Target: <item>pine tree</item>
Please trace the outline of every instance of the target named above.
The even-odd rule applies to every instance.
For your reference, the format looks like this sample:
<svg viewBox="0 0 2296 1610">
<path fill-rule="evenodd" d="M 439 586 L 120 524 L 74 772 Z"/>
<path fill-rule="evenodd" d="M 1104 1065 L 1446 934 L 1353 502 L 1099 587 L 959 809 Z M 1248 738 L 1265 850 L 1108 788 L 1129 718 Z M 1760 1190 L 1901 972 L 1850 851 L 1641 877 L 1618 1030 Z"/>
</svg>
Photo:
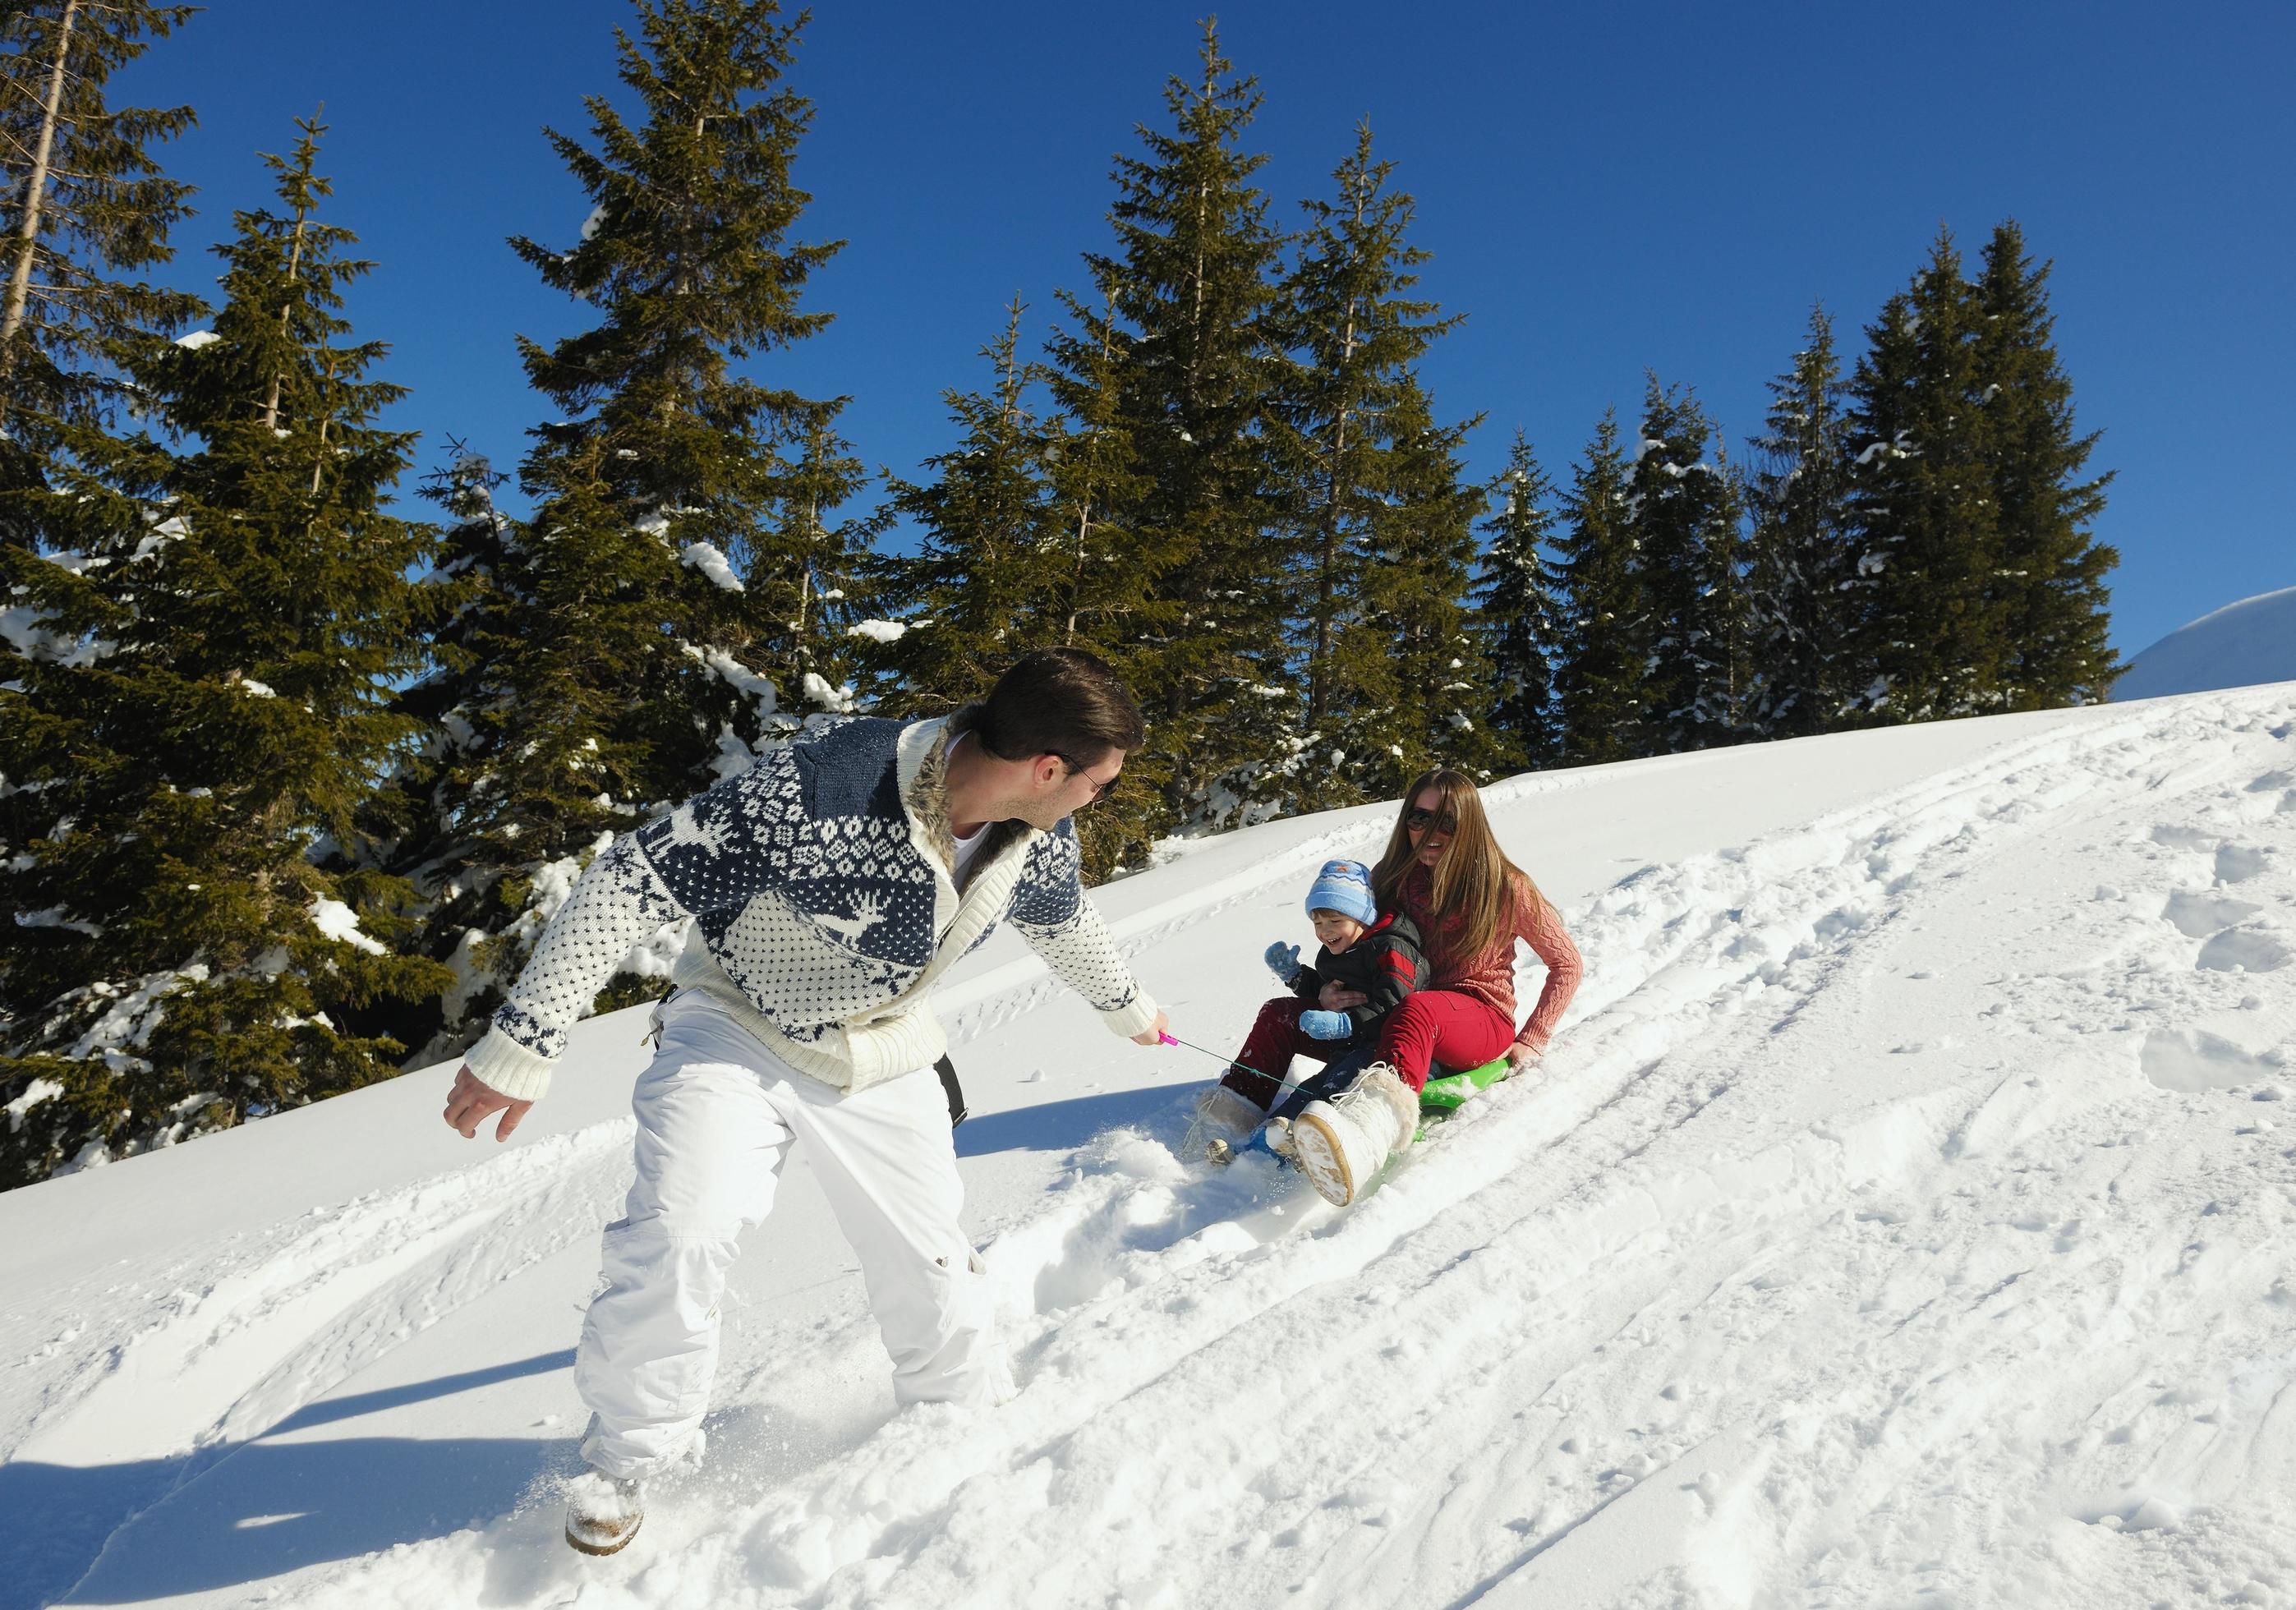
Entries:
<svg viewBox="0 0 2296 1610">
<path fill-rule="evenodd" d="M 1753 677 L 1747 721 L 1755 735 L 1787 738 L 1824 731 L 1837 724 L 1854 694 L 1842 660 L 1849 587 L 1850 461 L 1839 366 L 1829 318 L 1821 307 L 1812 309 L 1807 340 L 1790 369 L 1769 383 L 1773 399 L 1765 433 L 1751 441 L 1758 460 L 1745 489 L 1751 520 L 1748 586 Z"/>
<path fill-rule="evenodd" d="M 1169 625 L 1149 625 L 1129 661 L 1151 731 L 1136 768 L 1160 793 L 1128 813 L 1131 834 L 1144 842 L 1187 820 L 1215 825 L 1252 819 L 1271 810 L 1281 784 L 1265 761 L 1292 728 L 1294 701 L 1284 637 L 1287 553 L 1272 499 L 1264 427 L 1271 403 L 1274 283 L 1282 242 L 1266 220 L 1267 198 L 1250 180 L 1265 159 L 1239 148 L 1261 98 L 1251 78 L 1235 78 L 1207 22 L 1195 79 L 1171 78 L 1166 94 L 1172 131 L 1141 128 L 1146 155 L 1116 159 L 1115 251 L 1086 257 L 1095 295 L 1062 298 L 1077 328 L 1054 349 L 1067 389 L 1086 383 L 1081 360 L 1104 350 L 1115 377 L 1119 421 L 1142 484 L 1138 501 L 1110 512 L 1131 537 L 1172 609 Z"/>
<path fill-rule="evenodd" d="M 1850 656 L 1857 707 L 1872 721 L 1906 721 L 1980 713 L 2001 707 L 2002 672 L 2010 651 L 1994 576 L 1999 557 L 1998 511 L 1984 445 L 1978 360 L 1979 320 L 1950 234 L 1941 231 L 1926 265 L 1885 305 L 1849 385 L 1856 571 L 1849 596 L 1856 611 Z"/>
<path fill-rule="evenodd" d="M 1059 573 L 1054 610 L 1060 622 L 1059 644 L 1091 649 L 1132 686 L 1145 687 L 1182 616 L 1182 607 L 1165 593 L 1164 577 L 1176 560 L 1173 546 L 1137 526 L 1153 482 L 1144 473 L 1126 417 L 1114 305 L 1104 300 L 1096 326 L 1078 336 L 1057 332 L 1048 348 L 1057 361 L 1038 369 L 1058 409 L 1044 423 L 1043 450 L 1050 529 L 1044 543 L 1047 564 Z M 1165 792 L 1172 778 L 1171 759 L 1151 747 L 1129 759 L 1118 787 L 1102 806 L 1076 818 L 1084 875 L 1095 882 L 1148 857 L 1163 817 Z"/>
<path fill-rule="evenodd" d="M 2103 702 L 2119 669 L 2109 644 L 2109 595 L 2104 578 L 2119 558 L 2113 547 L 2095 541 L 2089 528 L 2103 510 L 2112 473 L 2081 479 L 2099 434 L 2078 434 L 2072 418 L 2071 383 L 2057 359 L 2046 284 L 2051 266 L 2031 262 L 2016 223 L 1998 225 L 1985 249 L 1974 294 L 1978 329 L 1975 349 L 1985 457 L 1990 468 L 1998 540 L 1995 574 L 2007 645 L 1999 702 L 2013 710 Z"/>
<path fill-rule="evenodd" d="M 1409 295 L 1430 253 L 1406 242 L 1414 209 L 1411 195 L 1389 186 L 1393 163 L 1374 160 L 1370 127 L 1359 124 L 1354 152 L 1332 174 L 1336 200 L 1309 199 L 1296 264 L 1283 286 L 1279 330 L 1292 357 L 1283 366 L 1269 434 L 1277 486 L 1304 575 L 1298 620 L 1305 686 L 1304 730 L 1311 743 L 1338 743 L 1353 716 L 1366 704 L 1390 703 L 1389 666 L 1335 653 L 1335 645 L 1366 612 L 1353 580 L 1362 575 L 1374 522 L 1401 492 L 1397 470 L 1399 422 L 1414 366 L 1458 317 L 1438 318 L 1436 303 Z"/>
<path fill-rule="evenodd" d="M 1004 332 L 980 354 L 991 365 L 991 388 L 985 391 L 944 393 L 959 438 L 948 450 L 928 460 L 929 481 L 892 481 L 891 507 L 922 528 L 919 552 L 883 561 L 891 588 L 910 612 L 902 632 L 886 649 L 910 707 L 920 713 L 942 713 L 985 695 L 1004 667 L 1025 652 L 1066 641 L 1074 575 L 1059 537 L 1046 462 L 1046 431 L 1028 401 L 1040 372 L 1019 355 L 1023 304 L 1015 297 Z"/>
<path fill-rule="evenodd" d="M 1628 501 L 1628 464 L 1620 447 L 1615 409 L 1608 409 L 1562 503 L 1563 530 L 1554 544 L 1558 556 L 1554 573 L 1563 597 L 1562 651 L 1554 671 L 1562 758 L 1570 764 L 1594 764 L 1635 758 L 1656 752 L 1646 692 L 1653 629 Z"/>
<path fill-rule="evenodd" d="M 1556 764 L 1563 752 L 1554 688 L 1563 615 L 1546 551 L 1554 540 L 1553 487 L 1523 433 L 1517 430 L 1505 469 L 1494 488 L 1500 507 L 1480 528 L 1488 535 L 1474 595 L 1478 609 L 1473 624 L 1492 671 L 1496 698 L 1488 719 L 1512 749 L 1508 761 L 1541 768 Z"/>
<path fill-rule="evenodd" d="M 860 702 L 856 686 L 869 656 L 854 630 L 877 610 L 871 558 L 876 538 L 890 522 L 886 512 L 839 514 L 873 479 L 835 426 L 846 398 L 800 409 L 793 429 L 795 451 L 785 451 L 763 532 L 750 539 L 742 566 L 751 597 L 746 618 L 759 636 L 736 645 L 741 659 L 816 710 L 836 712 L 852 711 Z M 795 719 L 785 717 L 778 730 L 794 730 Z"/>
<path fill-rule="evenodd" d="M 442 993 L 404 1008 L 390 1021 L 390 1032 L 413 1048 L 409 1068 L 443 1060 L 465 1046 L 495 1005 L 521 950 L 519 938 L 498 935 L 494 886 L 456 875 L 486 857 L 484 793 L 491 760 L 519 735 L 519 712 L 495 669 L 519 649 L 518 628 L 532 601 L 521 528 L 497 506 L 496 496 L 508 479 L 485 456 L 450 438 L 447 463 L 424 476 L 420 491 L 447 516 L 435 563 L 419 579 L 419 606 L 430 664 L 399 695 L 398 708 L 423 735 L 420 746 L 406 757 L 362 816 L 363 835 L 379 846 L 384 863 L 407 878 L 424 901 L 417 946 L 452 969 L 455 980 Z"/>
<path fill-rule="evenodd" d="M 773 0 L 639 0 L 637 37 L 618 29 L 619 73 L 644 115 L 629 122 L 602 97 L 590 97 L 591 144 L 553 130 L 551 144 L 594 205 L 579 240 L 563 251 L 521 236 L 511 243 L 544 281 L 595 312 L 594 324 L 549 347 L 521 341 L 529 378 L 557 407 L 519 471 L 534 511 L 514 536 L 517 573 L 472 632 L 479 654 L 460 694 L 472 736 L 457 749 L 454 818 L 419 838 L 426 889 L 442 900 L 422 936 L 426 954 L 464 957 L 467 1016 L 445 1027 L 466 1041 L 588 857 L 614 836 L 749 762 L 756 745 L 796 732 L 807 718 L 800 689 L 776 686 L 765 665 L 801 677 L 843 624 L 816 612 L 851 556 L 833 551 L 850 528 L 830 524 L 823 492 L 857 474 L 832 430 L 836 407 L 744 377 L 736 366 L 817 333 L 831 316 L 800 308 L 808 279 L 840 245 L 792 240 L 809 196 L 791 182 L 791 167 L 812 108 L 783 82 L 803 20 L 783 25 Z M 623 1001 L 648 986 L 627 973 L 601 1002 Z M 832 663 L 819 686 L 841 707 Z"/>
<path fill-rule="evenodd" d="M 1654 374 L 1648 382 L 1639 440 L 1628 481 L 1628 501 L 1651 633 L 1645 696 L 1649 702 L 1650 738 L 1659 753 L 1684 752 L 1733 743 L 1743 736 L 1742 706 L 1747 671 L 1745 599 L 1736 481 L 1710 423 L 1693 395 L 1679 388 L 1663 388 Z"/>
<path fill-rule="evenodd" d="M 1151 490 L 1125 419 L 1112 303 L 1103 308 L 1096 342 L 1088 345 L 1061 333 L 1050 344 L 1058 362 L 1038 369 L 1059 410 L 1046 422 L 1045 461 L 1061 568 L 1064 571 L 1062 645 L 1087 646 L 1128 677 L 1141 639 L 1160 636 L 1177 618 L 1177 610 L 1161 596 L 1162 567 L 1167 551 L 1140 539 L 1128 522 Z"/>
<path fill-rule="evenodd" d="M 1415 375 L 1405 373 L 1384 427 L 1391 433 L 1386 499 L 1374 510 L 1357 550 L 1360 618 L 1346 625 L 1335 653 L 1351 666 L 1378 665 L 1381 678 L 1364 686 L 1374 697 L 1349 712 L 1330 740 L 1334 753 L 1349 757 L 1332 763 L 1367 798 L 1395 798 L 1427 767 L 1446 764 L 1488 781 L 1506 763 L 1506 745 L 1487 719 L 1494 700 L 1491 669 L 1471 628 L 1467 596 L 1476 547 L 1473 525 L 1485 503 L 1484 490 L 1464 481 L 1463 440 L 1475 421 L 1445 427 L 1433 421 L 1430 399 Z"/>
<path fill-rule="evenodd" d="M 420 998 L 447 982 L 445 968 L 391 953 L 407 930 L 411 889 L 366 864 L 355 820 L 376 778 L 413 735 L 390 705 L 390 684 L 418 664 L 410 568 L 427 555 L 430 533 L 384 512 L 386 492 L 406 465 L 411 438 L 373 423 L 401 389 L 370 378 L 382 346 L 348 341 L 342 288 L 370 266 L 343 255 L 356 237 L 317 216 L 331 187 L 316 170 L 321 126 L 306 121 L 291 158 L 270 157 L 283 209 L 239 212 L 225 257 L 224 303 L 206 340 L 120 343 L 129 375 L 167 439 L 68 429 L 61 485 L 37 501 L 36 518 L 71 552 L 34 604 L 86 652 L 30 665 L 0 733 L 0 767 L 11 779 L 4 889 L 20 923 L 4 968 L 7 1088 L 28 1106 L 0 1152 L 10 1184 L 145 1148 L 389 1076 L 399 1043 L 345 1032 L 344 1020 L 387 998 Z"/>
<path fill-rule="evenodd" d="M 201 311 L 200 299 L 127 276 L 173 260 L 168 232 L 189 213 L 190 186 L 162 173 L 150 152 L 195 122 L 191 107 L 111 109 L 106 97 L 111 75 L 189 18 L 194 6 L 151 4 L 148 0 L 20 0 L 0 22 L 0 239 L 5 288 L 0 294 L 0 544 L 36 551 L 46 545 L 28 520 L 34 503 L 8 492 L 35 493 L 50 483 L 49 456 L 61 450 L 64 427 L 101 427 L 122 400 L 121 349 L 152 333 L 174 333 Z"/>
</svg>

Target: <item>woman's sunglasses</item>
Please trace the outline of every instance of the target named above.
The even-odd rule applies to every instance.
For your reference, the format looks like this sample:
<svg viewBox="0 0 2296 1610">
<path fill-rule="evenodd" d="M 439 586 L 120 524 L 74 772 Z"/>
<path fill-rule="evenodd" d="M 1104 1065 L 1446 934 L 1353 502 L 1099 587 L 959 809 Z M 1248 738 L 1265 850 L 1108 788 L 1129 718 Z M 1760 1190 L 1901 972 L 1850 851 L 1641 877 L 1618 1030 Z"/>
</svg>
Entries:
<svg viewBox="0 0 2296 1610">
<path fill-rule="evenodd" d="M 1406 829 L 1414 833 L 1424 831 L 1431 826 L 1439 831 L 1447 834 L 1456 834 L 1456 819 L 1450 812 L 1436 812 L 1415 807 L 1406 810 L 1404 819 Z"/>
</svg>

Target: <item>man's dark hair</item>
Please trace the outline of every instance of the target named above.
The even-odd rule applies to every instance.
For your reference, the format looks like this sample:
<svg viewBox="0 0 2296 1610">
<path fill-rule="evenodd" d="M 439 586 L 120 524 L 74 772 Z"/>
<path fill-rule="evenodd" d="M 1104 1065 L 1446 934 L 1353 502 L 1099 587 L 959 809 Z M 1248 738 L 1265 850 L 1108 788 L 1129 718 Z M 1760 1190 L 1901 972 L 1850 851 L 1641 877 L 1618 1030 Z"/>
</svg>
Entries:
<svg viewBox="0 0 2296 1610">
<path fill-rule="evenodd" d="M 1111 752 L 1137 750 L 1146 735 L 1143 716 L 1125 684 L 1105 662 L 1086 650 L 1066 647 L 1037 650 L 1022 656 L 1004 673 L 985 700 L 958 711 L 954 725 L 973 733 L 990 753 L 1006 760 L 1022 760 L 1050 752 L 1086 768 L 1099 762 Z"/>
</svg>

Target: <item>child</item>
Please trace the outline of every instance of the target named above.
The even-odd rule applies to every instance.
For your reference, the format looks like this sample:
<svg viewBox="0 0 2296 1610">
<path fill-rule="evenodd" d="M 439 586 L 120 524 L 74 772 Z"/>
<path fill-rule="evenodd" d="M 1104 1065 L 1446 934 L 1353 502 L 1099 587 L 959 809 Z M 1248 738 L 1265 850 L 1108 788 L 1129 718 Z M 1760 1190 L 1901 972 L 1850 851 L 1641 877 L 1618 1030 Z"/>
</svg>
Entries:
<svg viewBox="0 0 2296 1610">
<path fill-rule="evenodd" d="M 1357 860 L 1335 859 L 1324 864 L 1305 902 L 1321 948 L 1312 966 L 1300 965 L 1297 945 L 1271 944 L 1264 959 L 1293 993 L 1266 1002 L 1238 1057 L 1219 1083 L 1198 1099 L 1196 1122 L 1184 1148 L 1189 1157 L 1221 1160 L 1272 1116 L 1321 1122 L 1343 1095 L 1350 1106 L 1367 1098 L 1390 1109 L 1404 1145 L 1416 1124 L 1416 1101 L 1390 1069 L 1372 1062 L 1384 1016 L 1427 979 L 1428 968 L 1417 929 L 1407 917 L 1378 912 L 1372 894 L 1370 868 Z M 1279 1084 L 1295 1054 L 1324 1060 L 1326 1071 L 1292 1091 Z M 1316 1004 L 1327 983 L 1338 983 L 1368 998 L 1343 1011 L 1325 1010 Z"/>
</svg>

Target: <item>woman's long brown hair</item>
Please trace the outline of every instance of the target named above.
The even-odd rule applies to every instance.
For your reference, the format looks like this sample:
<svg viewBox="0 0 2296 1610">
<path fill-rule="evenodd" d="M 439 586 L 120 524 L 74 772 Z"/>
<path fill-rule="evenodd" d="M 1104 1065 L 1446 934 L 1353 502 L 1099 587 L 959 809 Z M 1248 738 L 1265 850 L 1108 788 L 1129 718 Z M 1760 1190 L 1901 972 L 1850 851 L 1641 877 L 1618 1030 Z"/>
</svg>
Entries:
<svg viewBox="0 0 2296 1610">
<path fill-rule="evenodd" d="M 1513 903 L 1512 887 L 1517 880 L 1538 907 L 1546 899 L 1530 877 L 1509 859 L 1496 842 L 1473 781 L 1459 770 L 1439 767 L 1423 773 L 1404 793 L 1401 809 L 1373 875 L 1374 896 L 1382 910 L 1394 910 L 1397 891 L 1417 858 L 1406 822 L 1417 797 L 1431 787 L 1439 793 L 1441 811 L 1452 816 L 1456 826 L 1439 864 L 1433 868 L 1430 909 L 1440 916 L 1440 932 L 1422 934 L 1437 963 L 1464 964 L 1483 954 L 1498 938 Z"/>
</svg>

